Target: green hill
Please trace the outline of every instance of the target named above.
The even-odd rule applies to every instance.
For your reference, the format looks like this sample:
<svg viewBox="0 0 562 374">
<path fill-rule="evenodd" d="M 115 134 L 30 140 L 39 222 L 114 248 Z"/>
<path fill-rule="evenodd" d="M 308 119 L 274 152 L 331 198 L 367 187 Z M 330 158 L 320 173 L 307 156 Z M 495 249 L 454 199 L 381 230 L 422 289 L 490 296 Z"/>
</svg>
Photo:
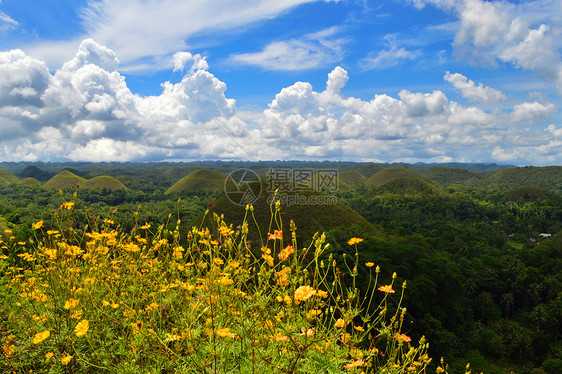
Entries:
<svg viewBox="0 0 562 374">
<path fill-rule="evenodd" d="M 19 177 L 24 178 L 32 177 L 33 178 L 41 182 L 44 182 L 48 180 L 53 177 L 53 174 L 43 170 L 36 166 L 31 165 L 26 167 L 19 173 L 18 172 Z"/>
<path fill-rule="evenodd" d="M 117 179 L 113 177 L 109 176 L 98 176 L 88 180 L 82 188 L 93 189 L 98 189 L 119 190 L 125 190 L 128 188 L 124 184 Z"/>
<path fill-rule="evenodd" d="M 381 170 L 370 177 L 365 181 L 365 184 L 374 186 L 379 187 L 389 182 L 404 178 L 418 178 L 421 176 L 417 171 L 403 167 L 394 167 Z"/>
<path fill-rule="evenodd" d="M 546 189 L 538 187 L 521 187 L 512 190 L 505 194 L 504 199 L 506 201 L 512 201 L 520 203 L 529 202 L 534 202 L 538 201 L 551 200 L 561 201 L 562 197 L 559 195 Z"/>
<path fill-rule="evenodd" d="M 108 176 L 101 176 L 95 177 L 89 180 L 78 176 L 67 170 L 63 170 L 42 185 L 46 189 L 55 189 L 61 190 L 75 187 L 77 184 L 80 188 L 87 189 L 111 189 L 109 190 L 127 189 L 125 185 L 115 178 Z"/>
<path fill-rule="evenodd" d="M 368 164 L 361 164 L 361 165 L 350 168 L 349 171 L 356 171 L 358 172 L 367 178 L 380 171 L 384 169 L 382 166 L 376 164 L 370 163 L 366 163 Z"/>
<path fill-rule="evenodd" d="M 20 181 L 19 184 L 25 186 L 37 186 L 41 185 L 41 182 L 34 178 L 30 177 L 29 177 Z"/>
<path fill-rule="evenodd" d="M 3 187 L 13 183 L 18 183 L 19 179 L 13 174 L 5 170 L 1 169 L 0 170 L 0 187 Z"/>
<path fill-rule="evenodd" d="M 377 193 L 380 194 L 387 194 L 385 193 L 404 195 L 418 195 L 427 196 L 440 195 L 444 193 L 444 191 L 442 187 L 420 177 L 406 177 L 393 180 L 377 188 Z"/>
<path fill-rule="evenodd" d="M 476 185 L 481 177 L 481 174 L 464 169 L 459 169 L 446 167 L 436 166 L 428 169 L 422 174 L 423 177 L 436 182 L 442 185 L 447 186 L 458 184 L 460 184 L 472 186 Z"/>
<path fill-rule="evenodd" d="M 88 180 L 84 178 L 78 176 L 71 172 L 67 170 L 63 170 L 43 184 L 44 189 L 51 189 L 60 190 L 64 189 L 73 188 L 78 184 L 81 188 L 86 185 Z"/>
<path fill-rule="evenodd" d="M 339 175 L 340 180 L 346 183 L 347 184 L 359 184 L 364 183 L 367 179 L 367 177 L 360 173 L 360 172 L 352 170 L 348 170 L 340 172 L 339 171 L 338 177 Z"/>
<path fill-rule="evenodd" d="M 168 189 L 164 194 L 178 194 L 202 191 L 223 191 L 226 176 L 216 171 L 207 169 L 200 169 L 192 172 L 177 182 Z"/>
<path fill-rule="evenodd" d="M 510 189 L 522 187 L 541 187 L 558 193 L 562 193 L 562 166 L 555 166 L 537 167 L 528 166 L 524 167 L 512 167 L 503 169 L 498 171 L 486 178 L 485 182 L 499 186 L 510 188 Z"/>
</svg>

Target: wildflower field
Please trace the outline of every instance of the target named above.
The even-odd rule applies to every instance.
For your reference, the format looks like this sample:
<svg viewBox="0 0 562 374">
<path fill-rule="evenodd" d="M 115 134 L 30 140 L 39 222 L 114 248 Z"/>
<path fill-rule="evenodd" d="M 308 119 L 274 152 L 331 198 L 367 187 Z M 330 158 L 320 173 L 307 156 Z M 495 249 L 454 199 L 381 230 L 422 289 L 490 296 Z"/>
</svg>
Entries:
<svg viewBox="0 0 562 374">
<path fill-rule="evenodd" d="M 357 255 L 346 262 L 338 262 L 324 253 L 329 244 L 323 234 L 316 234 L 308 246 L 300 247 L 296 240 L 296 223 L 282 223 L 279 204 L 271 207 L 270 231 L 264 234 L 261 245 L 250 246 L 246 236 L 253 227 L 253 206 L 247 206 L 245 220 L 236 228 L 216 214 L 208 211 L 212 227 L 194 227 L 186 233 L 180 233 L 180 220 L 172 231 L 166 223 L 159 225 L 138 222 L 130 232 L 123 232 L 116 221 L 90 216 L 87 227 L 75 227 L 74 218 L 78 209 L 76 200 L 62 204 L 49 222 L 38 221 L 33 226 L 35 236 L 24 242 L 16 242 L 13 237 L 0 242 L 0 316 L 1 372 L 20 373 L 310 373 L 426 373 L 431 364 L 425 339 L 415 342 L 401 330 L 406 309 L 400 304 L 407 284 L 394 284 L 395 274 L 390 284 L 378 284 L 379 267 L 371 262 L 364 264 L 372 271 L 368 286 L 359 291 L 356 281 L 361 239 L 352 237 L 348 243 Z M 390 294 L 397 294 L 398 305 L 389 301 Z M 442 364 L 429 371 L 445 372 Z"/>
</svg>

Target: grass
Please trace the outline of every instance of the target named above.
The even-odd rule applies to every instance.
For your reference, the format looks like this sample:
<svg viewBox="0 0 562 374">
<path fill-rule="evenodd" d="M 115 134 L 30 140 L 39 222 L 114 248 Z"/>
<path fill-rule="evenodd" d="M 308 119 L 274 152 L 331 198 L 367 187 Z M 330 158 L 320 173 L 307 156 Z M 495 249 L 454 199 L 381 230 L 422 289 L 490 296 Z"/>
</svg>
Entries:
<svg viewBox="0 0 562 374">
<path fill-rule="evenodd" d="M 50 222 L 40 221 L 33 225 L 35 237 L 25 242 L 2 241 L 0 260 L 0 294 L 4 301 L 0 306 L 1 365 L 9 372 L 74 373 L 344 373 L 425 373 L 430 362 L 425 339 L 415 343 L 401 331 L 406 308 L 387 302 L 387 296 L 396 290 L 401 301 L 407 284 L 395 285 L 396 274 L 388 285 L 378 285 L 379 268 L 368 262 L 372 277 L 360 296 L 355 284 L 361 239 L 352 237 L 348 244 L 356 251 L 353 261 L 338 263 L 332 259 L 320 260 L 328 245 L 324 235 L 317 235 L 308 247 L 300 247 L 295 238 L 296 225 L 284 223 L 279 204 L 275 206 L 264 246 L 250 251 L 247 244 L 247 233 L 252 230 L 253 206 L 246 206 L 244 219 L 238 227 L 227 224 L 220 216 L 208 212 L 215 230 L 194 227 L 187 233 L 180 234 L 179 224 L 136 225 L 131 232 L 122 232 L 113 220 L 90 216 L 87 227 L 77 227 L 76 216 L 80 201 L 62 203 Z M 447 371 L 441 364 L 437 372 Z"/>
</svg>

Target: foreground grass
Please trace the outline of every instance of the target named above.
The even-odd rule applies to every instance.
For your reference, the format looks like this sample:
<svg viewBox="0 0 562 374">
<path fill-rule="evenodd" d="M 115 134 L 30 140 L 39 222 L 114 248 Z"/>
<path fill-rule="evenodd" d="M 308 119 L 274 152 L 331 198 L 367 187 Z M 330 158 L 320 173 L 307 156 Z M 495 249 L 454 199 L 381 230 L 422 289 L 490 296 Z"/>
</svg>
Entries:
<svg viewBox="0 0 562 374">
<path fill-rule="evenodd" d="M 212 212 L 213 229 L 193 228 L 184 238 L 180 238 L 179 220 L 174 230 L 137 224 L 131 232 L 121 232 L 112 220 L 92 217 L 88 226 L 80 230 L 73 225 L 76 210 L 73 202 L 65 202 L 55 214 L 50 229 L 41 221 L 34 225 L 36 236 L 27 242 L 1 241 L 0 273 L 0 339 L 2 372 L 77 373 L 107 372 L 120 373 L 372 373 L 425 373 L 431 360 L 427 354 L 428 345 L 423 339 L 415 344 L 401 330 L 406 308 L 388 302 L 387 298 L 397 287 L 393 283 L 382 286 L 377 285 L 379 269 L 371 263 L 365 264 L 373 271 L 370 285 L 360 296 L 355 284 L 358 268 L 330 259 L 320 260 L 327 245 L 324 235 L 316 235 L 309 247 L 299 248 L 295 238 L 296 225 L 282 225 L 279 206 L 273 207 L 269 233 L 260 248 L 250 248 L 246 240 L 252 219 L 252 206 L 246 207 L 246 220 L 236 229 Z M 362 239 L 351 238 L 349 244 L 357 249 Z M 441 364 L 436 372 L 446 371 Z"/>
</svg>

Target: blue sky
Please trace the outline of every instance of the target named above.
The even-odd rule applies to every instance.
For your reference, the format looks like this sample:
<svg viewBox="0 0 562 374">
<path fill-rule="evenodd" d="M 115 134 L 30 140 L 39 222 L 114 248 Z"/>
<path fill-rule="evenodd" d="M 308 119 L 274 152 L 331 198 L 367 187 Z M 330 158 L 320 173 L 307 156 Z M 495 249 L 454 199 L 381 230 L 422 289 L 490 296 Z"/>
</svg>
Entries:
<svg viewBox="0 0 562 374">
<path fill-rule="evenodd" d="M 306 0 L 256 0 L 237 2 L 222 0 L 94 0 L 88 1 L 0 0 L 0 160 L 40 160 L 135 161 L 219 159 L 269 160 L 282 159 L 430 162 L 491 162 L 525 165 L 562 164 L 562 60 L 562 2 L 558 0 L 516 1 L 451 0 L 322 1 Z"/>
</svg>

